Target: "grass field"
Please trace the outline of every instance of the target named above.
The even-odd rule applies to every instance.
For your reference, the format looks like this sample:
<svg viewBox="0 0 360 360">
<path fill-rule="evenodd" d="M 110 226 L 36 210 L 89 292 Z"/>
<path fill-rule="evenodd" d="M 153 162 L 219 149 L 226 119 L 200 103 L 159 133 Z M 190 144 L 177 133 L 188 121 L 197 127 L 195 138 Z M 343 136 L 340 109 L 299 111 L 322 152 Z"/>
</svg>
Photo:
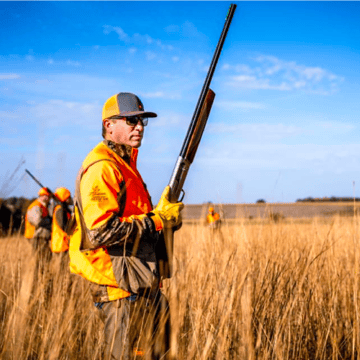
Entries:
<svg viewBox="0 0 360 360">
<path fill-rule="evenodd" d="M 327 220 L 319 218 L 300 222 L 289 219 L 275 223 L 267 220 L 241 221 L 223 225 L 222 234 L 212 234 L 200 223 L 185 224 L 175 237 L 175 276 L 164 283 L 164 291 L 170 300 L 172 323 L 172 355 L 177 359 L 357 359 L 360 347 L 359 306 L 359 233 L 360 219 L 356 217 L 335 217 Z M 0 359 L 102 359 L 102 324 L 98 317 L 86 284 L 80 277 L 70 274 L 62 265 L 59 257 L 52 259 L 50 267 L 41 274 L 36 268 L 31 246 L 22 236 L 0 239 Z"/>
</svg>

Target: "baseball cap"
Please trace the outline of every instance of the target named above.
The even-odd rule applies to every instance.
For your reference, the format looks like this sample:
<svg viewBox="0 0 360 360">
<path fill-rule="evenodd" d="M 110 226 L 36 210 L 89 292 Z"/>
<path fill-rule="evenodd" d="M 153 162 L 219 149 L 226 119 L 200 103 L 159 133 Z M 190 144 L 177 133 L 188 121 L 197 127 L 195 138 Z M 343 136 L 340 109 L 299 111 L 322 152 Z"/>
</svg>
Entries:
<svg viewBox="0 0 360 360">
<path fill-rule="evenodd" d="M 125 92 L 121 92 L 109 98 L 105 103 L 103 107 L 102 116 L 102 121 L 116 115 L 118 116 L 127 117 L 141 115 L 144 117 L 157 117 L 156 113 L 145 111 L 142 103 L 140 99 L 134 94 Z"/>
<path fill-rule="evenodd" d="M 57 188 L 54 194 L 61 202 L 65 202 L 71 195 L 69 190 L 63 187 L 59 187 L 61 188 Z"/>
<path fill-rule="evenodd" d="M 45 187 L 44 187 L 40 189 L 38 193 L 38 196 L 42 196 L 45 195 L 50 196 L 50 194 L 47 188 Z"/>
</svg>

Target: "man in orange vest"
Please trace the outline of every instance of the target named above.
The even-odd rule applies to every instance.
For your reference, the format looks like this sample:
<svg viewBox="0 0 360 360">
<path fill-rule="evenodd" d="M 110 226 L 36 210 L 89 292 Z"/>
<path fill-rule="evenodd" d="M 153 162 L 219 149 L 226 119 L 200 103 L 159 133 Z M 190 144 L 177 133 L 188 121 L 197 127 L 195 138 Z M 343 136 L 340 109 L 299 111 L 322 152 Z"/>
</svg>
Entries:
<svg viewBox="0 0 360 360">
<path fill-rule="evenodd" d="M 63 187 L 59 187 L 61 188 L 57 188 L 54 194 L 61 204 L 56 205 L 54 209 L 53 216 L 52 230 L 51 239 L 51 251 L 54 253 L 62 253 L 68 251 L 69 247 L 69 241 L 68 236 L 66 232 L 66 227 L 69 221 L 71 216 L 71 212 L 68 205 L 72 205 L 72 200 L 71 195 L 69 190 Z"/>
<path fill-rule="evenodd" d="M 33 246 L 35 250 L 37 250 L 48 244 L 51 237 L 51 226 L 52 220 L 49 214 L 48 208 L 50 199 L 50 194 L 47 188 L 44 187 L 39 190 L 38 194 L 38 198 L 31 203 L 27 210 L 25 218 L 25 237 L 31 241 Z"/>
<path fill-rule="evenodd" d="M 154 112 L 145 111 L 141 100 L 133 93 L 119 93 L 109 98 L 105 103 L 102 114 L 102 134 L 104 138 L 88 155 L 83 162 L 76 181 L 75 204 L 76 227 L 71 235 L 69 251 L 71 271 L 82 276 L 90 281 L 94 301 L 104 321 L 106 356 L 113 360 L 134 358 L 155 359 L 166 358 L 169 347 L 169 314 L 167 300 L 160 290 L 161 284 L 159 260 L 166 262 L 166 249 L 163 234 L 163 228 L 175 228 L 181 225 L 181 213 L 183 203 L 169 203 L 169 187 L 166 187 L 157 206 L 153 208 L 150 196 L 136 166 L 138 152 L 148 120 L 157 116 Z"/>
</svg>

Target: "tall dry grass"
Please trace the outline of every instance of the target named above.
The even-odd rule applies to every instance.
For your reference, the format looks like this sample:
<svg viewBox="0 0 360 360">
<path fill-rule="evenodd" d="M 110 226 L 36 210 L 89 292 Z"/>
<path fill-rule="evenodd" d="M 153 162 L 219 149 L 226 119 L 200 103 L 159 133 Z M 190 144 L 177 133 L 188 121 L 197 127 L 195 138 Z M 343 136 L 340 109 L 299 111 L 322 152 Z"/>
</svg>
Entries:
<svg viewBox="0 0 360 360">
<path fill-rule="evenodd" d="M 357 359 L 360 347 L 359 324 L 359 218 L 335 218 L 329 220 L 315 219 L 300 223 L 293 221 L 273 223 L 264 220 L 241 222 L 223 226 L 221 234 L 212 234 L 201 224 L 185 224 L 175 237 L 175 277 L 164 282 L 164 291 L 170 300 L 172 324 L 172 355 L 177 359 Z M 66 269 L 62 269 L 60 259 L 53 259 L 48 270 L 41 274 L 35 272 L 35 263 L 30 246 L 24 238 L 4 238 L 0 242 L 0 359 L 102 359 L 102 325 L 97 315 L 85 282 L 79 277 L 70 275 Z"/>
</svg>

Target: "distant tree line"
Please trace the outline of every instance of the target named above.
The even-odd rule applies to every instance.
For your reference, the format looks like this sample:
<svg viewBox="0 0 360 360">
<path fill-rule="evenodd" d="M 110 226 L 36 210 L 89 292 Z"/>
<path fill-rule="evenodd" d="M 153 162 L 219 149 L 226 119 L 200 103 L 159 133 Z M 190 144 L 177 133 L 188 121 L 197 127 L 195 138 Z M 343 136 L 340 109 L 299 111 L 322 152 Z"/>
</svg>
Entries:
<svg viewBox="0 0 360 360">
<path fill-rule="evenodd" d="M 12 198 L 2 199 L 0 197 L 0 236 L 4 236 L 13 234 L 19 232 L 23 233 L 24 227 L 24 218 L 28 207 L 35 198 L 29 199 L 22 197 L 19 198 L 15 197 L 10 197 Z"/>
<path fill-rule="evenodd" d="M 263 199 L 259 199 L 255 202 L 258 203 L 265 203 L 267 202 Z"/>
<path fill-rule="evenodd" d="M 339 197 L 331 196 L 333 197 L 329 197 L 317 198 L 309 197 L 302 199 L 297 199 L 296 202 L 353 202 L 354 200 L 354 198 L 352 197 Z M 360 198 L 355 198 L 355 201 L 360 201 Z"/>
</svg>

